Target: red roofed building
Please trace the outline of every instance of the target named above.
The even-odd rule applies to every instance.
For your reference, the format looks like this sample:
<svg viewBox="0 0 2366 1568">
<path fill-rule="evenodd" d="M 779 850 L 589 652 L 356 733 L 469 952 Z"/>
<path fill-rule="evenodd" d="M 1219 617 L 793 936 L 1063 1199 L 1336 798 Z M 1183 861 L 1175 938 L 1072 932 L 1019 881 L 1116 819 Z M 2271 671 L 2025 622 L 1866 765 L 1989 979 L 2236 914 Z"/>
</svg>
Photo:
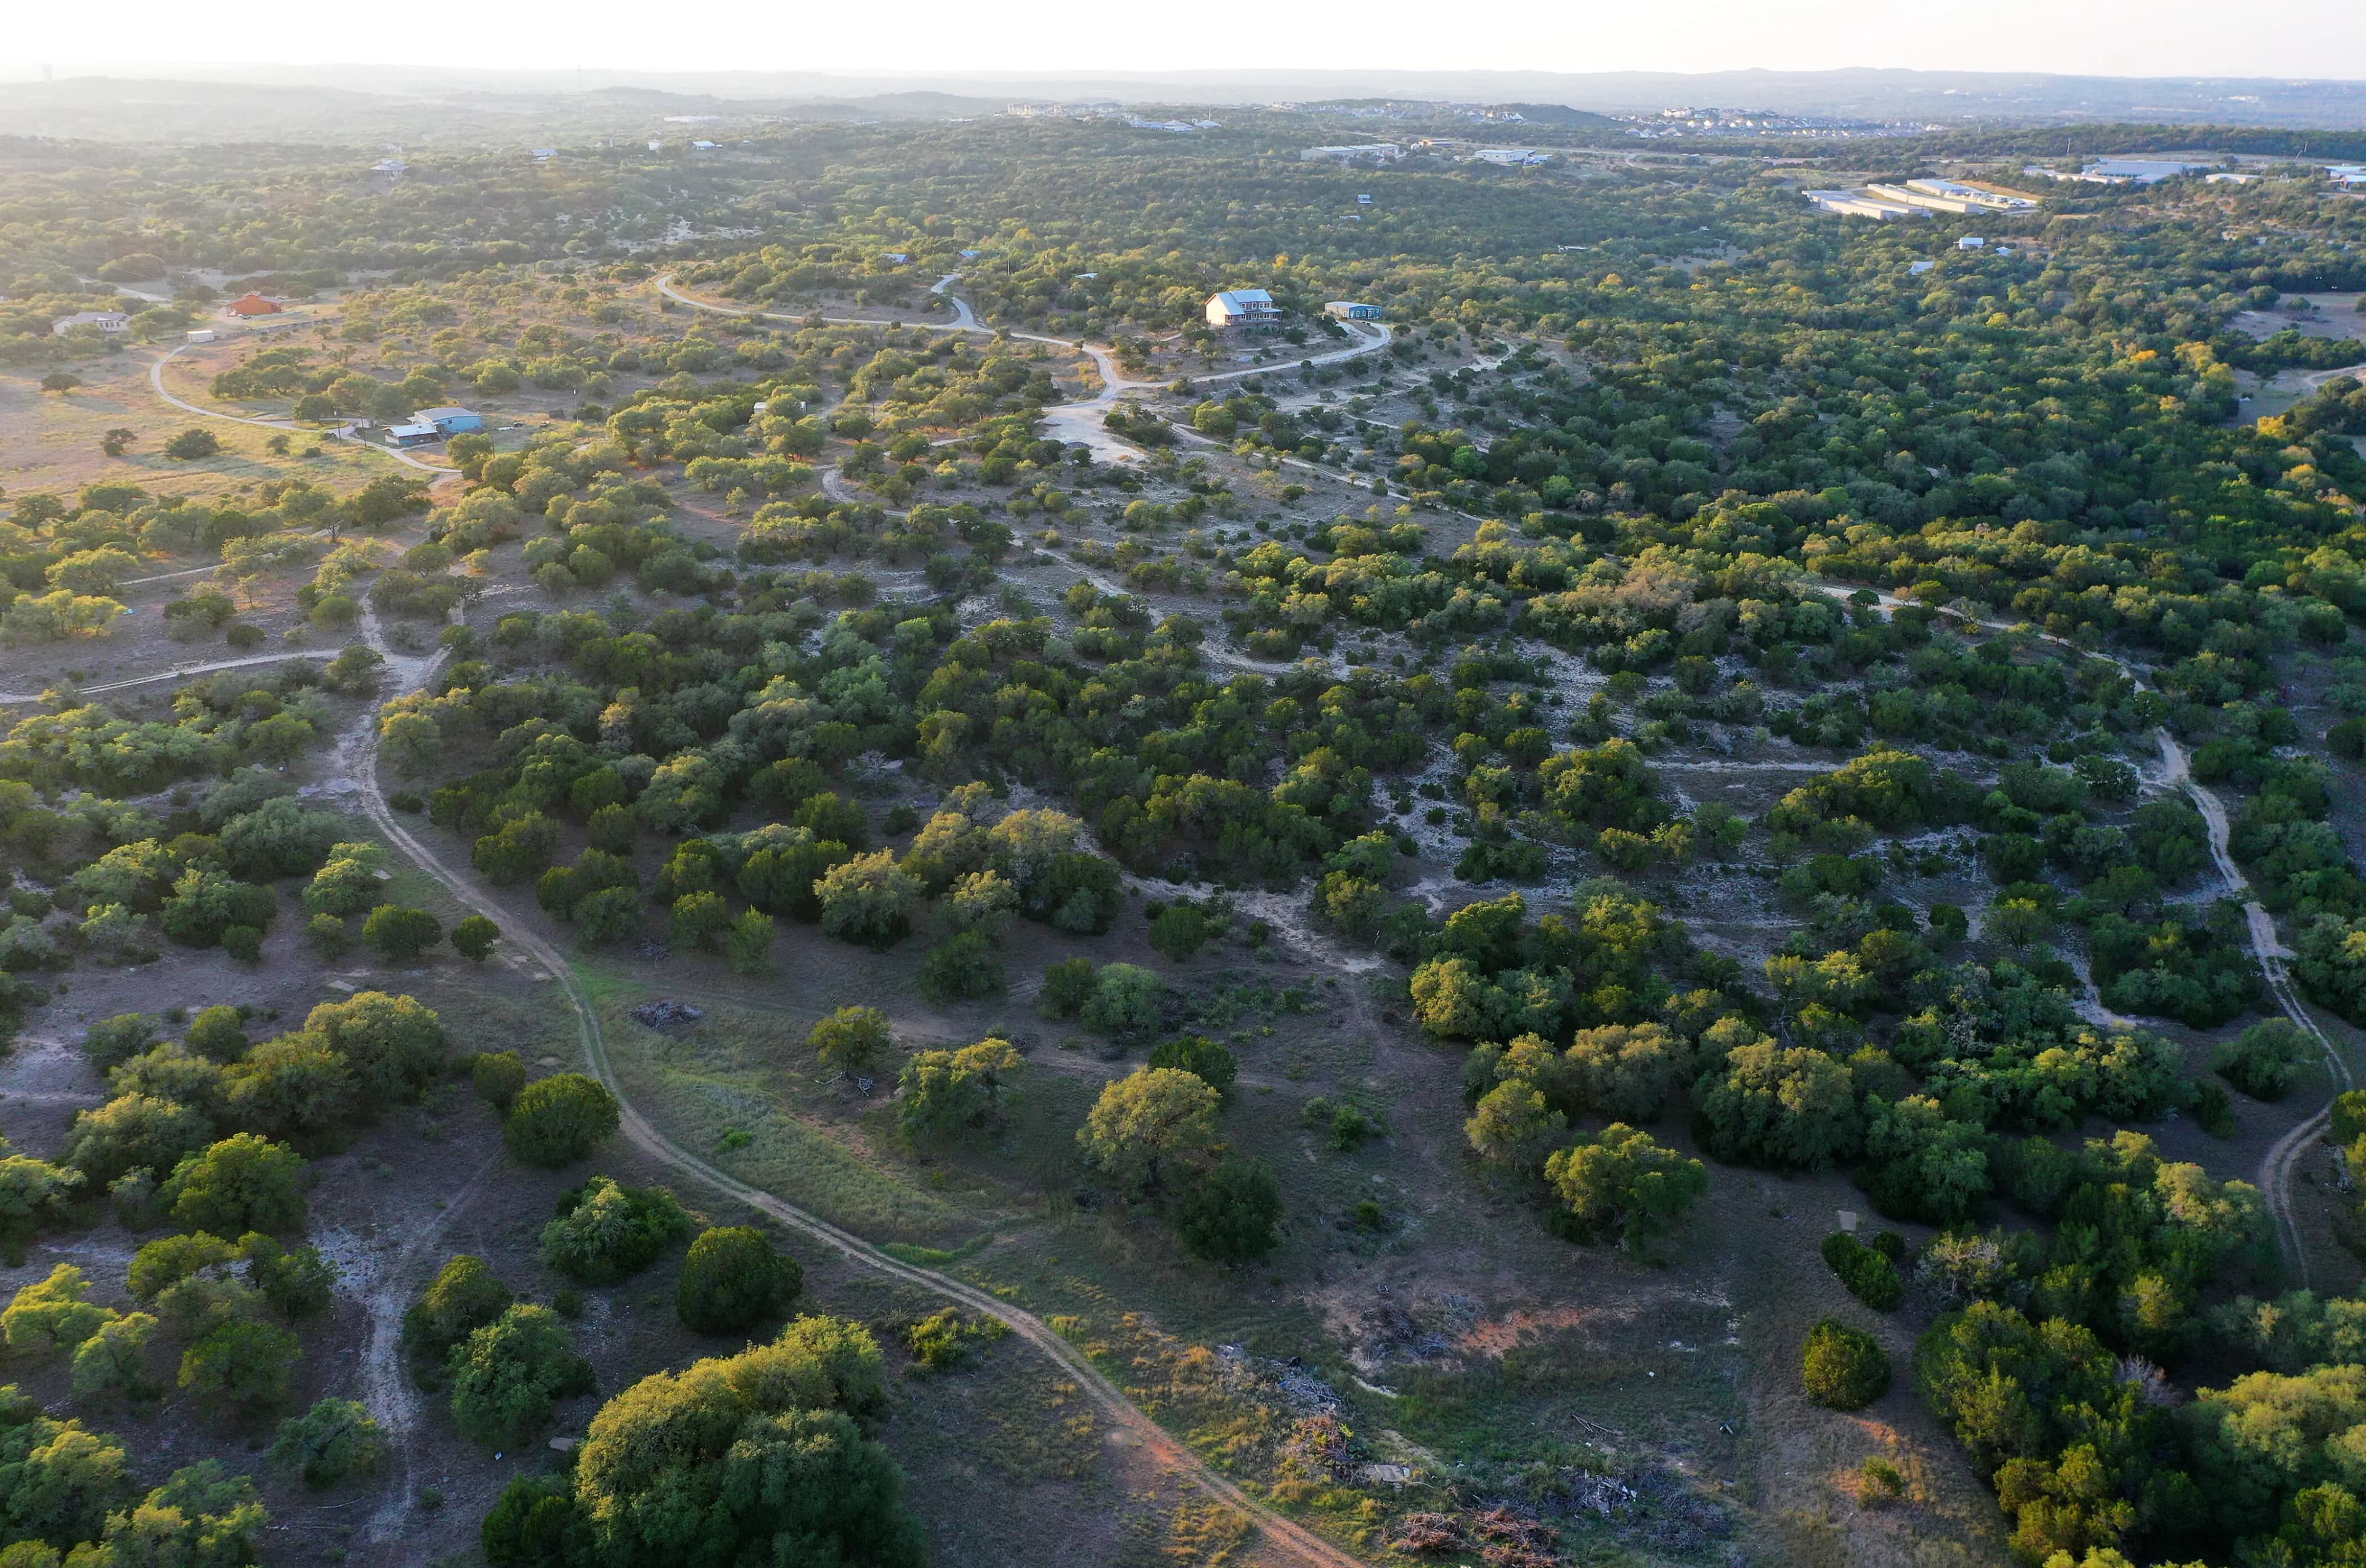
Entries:
<svg viewBox="0 0 2366 1568">
<path fill-rule="evenodd" d="M 282 302 L 252 292 L 230 303 L 226 308 L 227 314 L 249 318 L 282 312 L 285 307 Z"/>
</svg>

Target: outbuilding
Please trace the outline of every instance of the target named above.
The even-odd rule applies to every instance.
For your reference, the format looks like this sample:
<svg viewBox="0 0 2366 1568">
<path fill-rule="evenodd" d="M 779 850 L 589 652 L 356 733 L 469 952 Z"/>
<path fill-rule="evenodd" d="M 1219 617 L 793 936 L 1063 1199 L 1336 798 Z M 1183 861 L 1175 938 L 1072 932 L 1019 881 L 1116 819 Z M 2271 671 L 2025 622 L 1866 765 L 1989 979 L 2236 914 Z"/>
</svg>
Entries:
<svg viewBox="0 0 2366 1568">
<path fill-rule="evenodd" d="M 123 335 L 129 332 L 129 315 L 121 311 L 84 310 L 76 312 L 53 320 L 51 329 L 54 335 L 62 335 L 76 328 L 88 328 L 108 336 Z"/>
<path fill-rule="evenodd" d="M 389 425 L 386 433 L 389 445 L 398 447 L 412 447 L 431 444 L 442 438 L 442 434 L 434 423 L 414 423 Z"/>
<path fill-rule="evenodd" d="M 461 407 L 439 407 L 413 412 L 412 420 L 413 424 L 431 426 L 440 434 L 446 435 L 479 432 L 484 429 L 484 418 L 479 414 Z"/>
<path fill-rule="evenodd" d="M 1341 320 L 1379 321 L 1383 312 L 1380 306 L 1366 302 L 1340 300 L 1327 302 L 1324 308 L 1326 315 Z"/>
<path fill-rule="evenodd" d="M 225 313 L 242 318 L 252 318 L 281 313 L 286 308 L 283 301 L 262 295 L 258 292 L 251 292 L 225 306 Z"/>
</svg>

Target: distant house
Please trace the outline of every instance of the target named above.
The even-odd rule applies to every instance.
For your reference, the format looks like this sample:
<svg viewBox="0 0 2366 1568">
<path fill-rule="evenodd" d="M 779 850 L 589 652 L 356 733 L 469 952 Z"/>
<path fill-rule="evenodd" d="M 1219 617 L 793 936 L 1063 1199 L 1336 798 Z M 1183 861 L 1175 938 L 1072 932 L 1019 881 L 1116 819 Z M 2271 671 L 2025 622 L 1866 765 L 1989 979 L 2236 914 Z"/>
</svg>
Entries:
<svg viewBox="0 0 2366 1568">
<path fill-rule="evenodd" d="M 443 434 L 434 424 L 414 421 L 411 423 L 391 424 L 387 427 L 386 434 L 389 444 L 398 447 L 412 447 L 431 444 L 443 438 Z"/>
<path fill-rule="evenodd" d="M 484 419 L 479 413 L 456 406 L 433 408 L 414 412 L 411 418 L 412 424 L 432 426 L 439 434 L 445 435 L 479 432 L 484 429 Z"/>
<path fill-rule="evenodd" d="M 980 249 L 969 248 L 959 252 L 960 260 L 975 260 L 984 254 Z"/>
<path fill-rule="evenodd" d="M 1301 161 L 1333 161 L 1346 164 L 1369 160 L 1384 163 L 1399 160 L 1404 155 L 1403 146 L 1393 142 L 1372 142 L 1369 143 L 1322 146 L 1304 149 L 1300 154 Z"/>
<path fill-rule="evenodd" d="M 1209 325 L 1222 329 L 1265 329 L 1279 325 L 1281 312 L 1267 289 L 1245 288 L 1219 292 L 1210 297 L 1205 305 L 1205 316 Z"/>
<path fill-rule="evenodd" d="M 1985 249 L 1986 240 L 1983 236 L 1968 235 L 1957 239 L 1956 247 L 1959 251 L 1969 251 Z"/>
<path fill-rule="evenodd" d="M 1383 313 L 1382 307 L 1372 303 L 1343 300 L 1326 302 L 1324 309 L 1326 315 L 1341 320 L 1379 321 Z"/>
<path fill-rule="evenodd" d="M 1540 164 L 1550 161 L 1552 154 L 1527 148 L 1483 148 L 1472 153 L 1470 160 L 1499 166 L 1515 167 Z"/>
<path fill-rule="evenodd" d="M 2328 166 L 2327 171 L 2328 178 L 2346 186 L 2366 186 L 2366 164 L 2347 164 Z"/>
<path fill-rule="evenodd" d="M 890 265 L 898 266 L 910 264 L 910 257 L 907 253 L 898 252 L 887 252 L 882 254 L 881 260 Z"/>
<path fill-rule="evenodd" d="M 190 329 L 186 333 L 186 340 L 188 344 L 208 344 L 216 341 L 218 335 L 213 329 Z"/>
<path fill-rule="evenodd" d="M 280 313 L 285 310 L 284 302 L 254 292 L 251 292 L 226 305 L 224 313 L 242 318 L 254 318 Z"/>
<path fill-rule="evenodd" d="M 86 311 L 76 312 L 53 320 L 51 327 L 54 335 L 62 335 L 77 327 L 87 327 L 107 336 L 126 334 L 129 330 L 129 315 L 121 311 Z"/>
</svg>

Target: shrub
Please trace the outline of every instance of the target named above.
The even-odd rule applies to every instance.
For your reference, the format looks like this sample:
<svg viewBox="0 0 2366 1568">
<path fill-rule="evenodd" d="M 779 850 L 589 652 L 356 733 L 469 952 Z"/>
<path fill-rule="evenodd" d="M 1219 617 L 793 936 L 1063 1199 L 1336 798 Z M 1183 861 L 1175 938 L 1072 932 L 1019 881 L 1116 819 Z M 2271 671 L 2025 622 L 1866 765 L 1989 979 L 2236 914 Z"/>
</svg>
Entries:
<svg viewBox="0 0 2366 1568">
<path fill-rule="evenodd" d="M 197 460 L 218 455 L 221 449 L 220 440 L 212 432 L 202 427 L 190 427 L 175 434 L 164 443 L 163 453 L 169 458 L 183 461 Z"/>
<path fill-rule="evenodd" d="M 1163 1020 L 1162 984 L 1151 971 L 1129 964 L 1118 963 L 1103 966 L 1096 976 L 1093 992 L 1079 1010 L 1081 1021 L 1095 1031 L 1114 1037 L 1140 1036 L 1157 1030 Z"/>
<path fill-rule="evenodd" d="M 375 1472 L 387 1450 L 382 1428 L 364 1405 L 353 1401 L 325 1396 L 303 1416 L 283 1421 L 268 1457 L 273 1464 L 298 1472 L 309 1487 L 323 1489 L 353 1475 Z"/>
<path fill-rule="evenodd" d="M 556 1170 L 582 1158 L 599 1143 L 614 1134 L 620 1124 L 620 1109 L 614 1096 L 599 1082 L 582 1074 L 558 1074 L 527 1085 L 516 1097 L 503 1121 L 503 1138 L 514 1156 L 528 1164 Z"/>
<path fill-rule="evenodd" d="M 750 1226 L 708 1228 L 691 1245 L 677 1287 L 677 1311 L 682 1322 L 695 1332 L 713 1335 L 739 1333 L 783 1311 L 802 1292 L 803 1271 L 795 1260 L 779 1252 L 765 1235 Z"/>
<path fill-rule="evenodd" d="M 175 1224 L 221 1235 L 242 1235 L 250 1231 L 270 1233 L 301 1228 L 306 1208 L 302 1189 L 305 1162 L 291 1147 L 252 1134 L 240 1134 L 182 1159 L 163 1187 L 160 1197 Z"/>
<path fill-rule="evenodd" d="M 475 1092 L 502 1114 L 506 1114 L 529 1081 L 527 1070 L 517 1051 L 478 1054 L 471 1065 L 471 1081 Z"/>
<path fill-rule="evenodd" d="M 975 1345 L 998 1339 L 1008 1333 L 1008 1325 L 997 1318 L 965 1319 L 956 1308 L 947 1307 L 910 1325 L 905 1332 L 905 1343 L 912 1357 L 915 1370 L 932 1373 L 952 1370 L 970 1361 Z"/>
<path fill-rule="evenodd" d="M 596 1382 L 592 1365 L 576 1353 L 565 1322 L 547 1307 L 512 1304 L 494 1322 L 473 1331 L 452 1353 L 448 1365 L 454 1419 L 463 1434 L 489 1447 L 515 1448 L 546 1424 L 557 1399 L 592 1391 Z"/>
<path fill-rule="evenodd" d="M 1177 1207 L 1177 1229 L 1188 1250 L 1201 1258 L 1233 1265 L 1265 1257 L 1275 1246 L 1282 1205 L 1279 1182 L 1271 1169 L 1261 1162 L 1239 1157 L 1222 1158 L 1184 1194 Z"/>
<path fill-rule="evenodd" d="M 363 928 L 363 937 L 388 963 L 406 963 L 414 959 L 443 938 L 440 921 L 425 910 L 384 904 L 370 912 Z"/>
<path fill-rule="evenodd" d="M 2306 1033 L 2288 1019 L 2277 1018 L 2263 1021 L 2246 1029 L 2236 1039 L 2220 1043 L 2213 1053 L 2213 1070 L 2242 1093 L 2261 1100 L 2277 1101 L 2289 1093 L 2298 1074 L 2309 1057 L 2311 1042 Z"/>
<path fill-rule="evenodd" d="M 990 939 L 980 931 L 961 931 L 931 949 L 923 961 L 918 976 L 918 987 L 925 997 L 940 1003 L 978 998 L 1001 993 L 1005 986 L 1004 967 Z"/>
<path fill-rule="evenodd" d="M 1228 1095 L 1238 1076 L 1237 1062 L 1228 1048 L 1204 1036 L 1180 1036 L 1162 1043 L 1151 1051 L 1147 1064 L 1154 1067 L 1173 1067 L 1194 1074 L 1222 1095 Z"/>
<path fill-rule="evenodd" d="M 887 1015 L 877 1009 L 849 1005 L 818 1021 L 807 1033 L 806 1043 L 826 1066 L 849 1073 L 868 1076 L 884 1063 L 894 1041 Z"/>
<path fill-rule="evenodd" d="M 1179 903 L 1162 908 L 1149 922 L 1149 940 L 1152 947 L 1165 957 L 1178 963 L 1189 959 L 1208 941 L 1211 933 L 1211 922 L 1203 911 L 1193 905 Z"/>
<path fill-rule="evenodd" d="M 236 924 L 223 928 L 220 935 L 220 944 L 224 953 L 239 962 L 252 964 L 260 962 L 264 932 L 253 925 Z"/>
<path fill-rule="evenodd" d="M 1096 968 L 1090 959 L 1079 957 L 1055 963 L 1046 968 L 1038 1004 L 1039 1011 L 1048 1018 L 1064 1020 L 1075 1018 L 1093 995 Z"/>
<path fill-rule="evenodd" d="M 595 1176 L 582 1186 L 561 1195 L 556 1217 L 541 1232 L 541 1255 L 544 1264 L 582 1283 L 612 1284 L 647 1269 L 667 1244 L 691 1233 L 695 1224 L 670 1190 L 661 1187 L 628 1189 L 603 1176 Z"/>
<path fill-rule="evenodd" d="M 1887 1391 L 1892 1374 L 1887 1355 L 1874 1337 L 1828 1318 L 1819 1323 L 1808 1335 L 1802 1351 L 1802 1376 L 1808 1393 L 1816 1403 L 1845 1412 L 1860 1409 Z"/>
<path fill-rule="evenodd" d="M 186 1051 L 221 1064 L 234 1063 L 245 1055 L 250 1044 L 239 1010 L 224 1004 L 205 1008 L 191 1021 L 183 1043 Z"/>
<path fill-rule="evenodd" d="M 1821 1245 L 1821 1256 L 1852 1295 L 1878 1311 L 1893 1311 L 1903 1302 L 1904 1283 L 1894 1259 L 1875 1247 L 1866 1246 L 1848 1232 L 1836 1232 L 1828 1235 Z"/>
<path fill-rule="evenodd" d="M 146 1014 L 131 1013 L 113 1016 L 89 1027 L 82 1047 L 93 1067 L 103 1074 L 130 1057 L 144 1053 L 156 1040 L 155 1019 Z"/>
</svg>

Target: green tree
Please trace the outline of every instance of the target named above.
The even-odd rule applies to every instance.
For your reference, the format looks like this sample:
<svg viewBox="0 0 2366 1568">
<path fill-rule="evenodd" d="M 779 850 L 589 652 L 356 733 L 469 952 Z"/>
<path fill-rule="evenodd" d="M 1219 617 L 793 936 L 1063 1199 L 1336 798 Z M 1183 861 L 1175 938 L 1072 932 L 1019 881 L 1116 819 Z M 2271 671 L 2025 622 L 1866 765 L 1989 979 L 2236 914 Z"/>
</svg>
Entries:
<svg viewBox="0 0 2366 1568">
<path fill-rule="evenodd" d="M 248 1280 L 277 1312 L 291 1321 L 313 1318 L 325 1312 L 331 1303 L 337 1269 L 316 1247 L 307 1245 L 290 1248 L 258 1232 L 242 1236 L 237 1248 L 246 1266 Z"/>
<path fill-rule="evenodd" d="M 677 1286 L 677 1309 L 682 1322 L 695 1332 L 712 1335 L 740 1333 L 787 1308 L 802 1291 L 803 1272 L 795 1260 L 779 1252 L 763 1232 L 743 1226 L 706 1229 L 691 1246 Z"/>
<path fill-rule="evenodd" d="M 719 949 L 733 920 L 727 902 L 717 892 L 687 893 L 674 901 L 671 912 L 672 935 L 703 950 L 712 951 Z"/>
<path fill-rule="evenodd" d="M 134 1312 L 109 1318 L 75 1349 L 72 1364 L 70 1393 L 77 1400 L 119 1397 L 134 1401 L 153 1398 L 163 1391 L 148 1369 L 148 1354 L 159 1320 L 149 1313 Z"/>
<path fill-rule="evenodd" d="M 1046 967 L 1037 1009 L 1045 1016 L 1055 1020 L 1075 1018 L 1093 995 L 1096 980 L 1095 966 L 1090 959 L 1080 957 L 1057 962 Z"/>
<path fill-rule="evenodd" d="M 230 1235 L 295 1230 L 301 1226 L 306 1210 L 302 1188 L 305 1161 L 286 1145 L 243 1132 L 217 1143 L 201 1153 L 185 1156 L 163 1185 L 160 1196 L 175 1223 L 186 1228 Z"/>
<path fill-rule="evenodd" d="M 440 921 L 425 910 L 384 904 L 370 912 L 364 925 L 363 937 L 390 964 L 412 961 L 443 938 Z"/>
<path fill-rule="evenodd" d="M 302 1416 L 283 1421 L 268 1457 L 276 1466 L 298 1472 L 309 1488 L 324 1488 L 355 1475 L 375 1473 L 388 1450 L 383 1428 L 366 1408 L 357 1402 L 325 1396 Z"/>
<path fill-rule="evenodd" d="M 874 1073 L 884 1065 L 893 1045 L 892 1029 L 885 1014 L 877 1009 L 849 1004 L 817 1021 L 807 1033 L 806 1043 L 825 1065 L 843 1072 L 863 1075 Z"/>
<path fill-rule="evenodd" d="M 190 427 L 177 433 L 167 440 L 163 449 L 166 457 L 182 461 L 196 460 L 216 456 L 221 449 L 220 441 L 211 431 L 201 427 Z"/>
<path fill-rule="evenodd" d="M 1658 1145 L 1646 1132 L 1615 1122 L 1597 1135 L 1554 1153 L 1547 1161 L 1544 1173 L 1580 1232 L 1598 1238 L 1616 1233 L 1623 1248 L 1639 1252 L 1654 1239 L 1671 1233 L 1708 1189 L 1707 1172 L 1702 1163 Z"/>
<path fill-rule="evenodd" d="M 756 975 L 764 971 L 774 933 L 774 922 L 772 915 L 751 908 L 743 911 L 732 924 L 727 943 L 728 964 L 735 974 Z"/>
<path fill-rule="evenodd" d="M 942 1004 L 1000 994 L 1005 985 L 1004 967 L 989 938 L 977 930 L 958 932 L 932 948 L 924 959 L 916 980 L 922 996 Z"/>
<path fill-rule="evenodd" d="M 558 1399 L 591 1392 L 596 1383 L 592 1365 L 576 1352 L 565 1323 L 550 1308 L 512 1304 L 492 1323 L 475 1330 L 452 1351 L 448 1367 L 454 1419 L 464 1435 L 489 1447 L 514 1448 L 531 1438 L 547 1423 Z"/>
<path fill-rule="evenodd" d="M 821 926 L 825 933 L 843 941 L 884 948 L 901 939 L 909 930 L 909 917 L 922 896 L 918 880 L 894 863 L 893 852 L 883 850 L 852 858 L 832 867 L 814 883 L 814 894 L 819 904 Z"/>
<path fill-rule="evenodd" d="M 249 1407 L 275 1404 L 286 1398 L 301 1349 L 297 1336 L 282 1327 L 246 1318 L 235 1318 L 219 1325 L 188 1347 L 183 1357 L 177 1380 L 179 1388 L 202 1399 L 220 1400 Z"/>
<path fill-rule="evenodd" d="M 2288 1094 L 2300 1071 L 2314 1054 L 2312 1039 L 2288 1019 L 2274 1018 L 2249 1026 L 2236 1040 L 2221 1043 L 2213 1053 L 2212 1066 L 2216 1074 L 2246 1095 L 2263 1100 L 2279 1100 Z"/>
<path fill-rule="evenodd" d="M 377 1103 L 411 1103 L 442 1077 L 448 1064 L 448 1035 L 438 1014 L 411 997 L 375 991 L 361 991 L 345 999 L 317 1005 L 307 1017 L 305 1031 L 344 1056 L 363 1091 Z"/>
<path fill-rule="evenodd" d="M 116 1315 L 109 1309 L 85 1300 L 90 1284 L 81 1268 L 59 1263 L 45 1280 L 22 1286 L 0 1314 L 0 1334 L 10 1354 L 26 1358 L 72 1352 Z"/>
<path fill-rule="evenodd" d="M 880 1399 L 879 1352 L 862 1329 L 825 1319 L 800 1318 L 777 1340 L 725 1360 L 700 1361 L 679 1374 L 655 1373 L 613 1399 L 593 1419 L 576 1468 L 574 1496 L 597 1547 L 613 1561 L 738 1560 L 771 1551 L 775 1540 L 798 1540 L 815 1561 L 866 1564 L 868 1568 L 918 1568 L 926 1559 L 923 1537 L 901 1503 L 899 1476 L 884 1450 L 863 1437 L 860 1423 L 875 1413 Z"/>
<path fill-rule="evenodd" d="M 1465 1127 L 1467 1141 L 1480 1158 L 1508 1168 L 1533 1171 L 1545 1162 L 1551 1148 L 1565 1134 L 1567 1120 L 1563 1112 L 1549 1106 L 1544 1095 L 1530 1081 L 1512 1077 L 1497 1084 L 1480 1098 Z"/>
<path fill-rule="evenodd" d="M 489 957 L 493 946 L 501 939 L 501 930 L 493 920 L 480 914 L 471 914 L 457 923 L 450 934 L 451 943 L 461 955 L 472 962 L 481 964 Z"/>
<path fill-rule="evenodd" d="M 1215 1115 L 1221 1100 L 1217 1091 L 1196 1075 L 1175 1068 L 1145 1067 L 1105 1086 L 1076 1137 L 1089 1162 L 1131 1191 L 1155 1192 L 1174 1167 L 1199 1165 L 1215 1142 Z"/>
<path fill-rule="evenodd" d="M 503 1136 L 513 1156 L 526 1163 L 556 1170 L 580 1159 L 620 1126 L 620 1109 L 614 1096 L 598 1081 L 579 1074 L 559 1074 L 533 1082 L 519 1093 L 503 1121 Z"/>
<path fill-rule="evenodd" d="M 1177 1230 L 1188 1249 L 1204 1259 L 1235 1265 L 1265 1257 L 1275 1246 L 1282 1205 L 1279 1185 L 1272 1170 L 1261 1162 L 1230 1156 L 1220 1160 L 1182 1195 L 1177 1210 Z"/>
<path fill-rule="evenodd" d="M 451 1349 L 476 1330 L 494 1322 L 514 1301 L 513 1293 L 493 1273 L 482 1258 L 460 1254 L 448 1260 L 431 1285 L 405 1313 L 401 1340 L 417 1365 L 439 1369 Z"/>
<path fill-rule="evenodd" d="M 901 1076 L 899 1119 L 909 1135 L 948 1135 L 981 1123 L 997 1109 L 1002 1093 L 1016 1077 L 1024 1063 L 1015 1045 L 998 1038 L 989 1038 L 956 1051 L 931 1050 L 918 1053 L 907 1064 Z"/>
</svg>

